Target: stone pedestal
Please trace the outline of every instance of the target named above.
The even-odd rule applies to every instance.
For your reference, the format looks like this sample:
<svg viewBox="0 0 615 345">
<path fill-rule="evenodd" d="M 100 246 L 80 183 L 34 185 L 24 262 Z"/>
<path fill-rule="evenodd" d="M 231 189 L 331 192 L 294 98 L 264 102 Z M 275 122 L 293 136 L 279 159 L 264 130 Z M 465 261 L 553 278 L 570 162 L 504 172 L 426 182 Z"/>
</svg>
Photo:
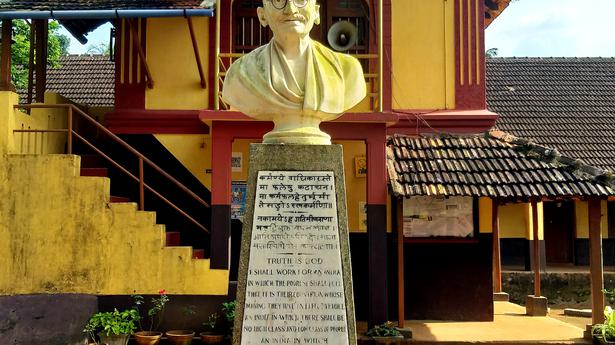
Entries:
<svg viewBox="0 0 615 345">
<path fill-rule="evenodd" d="M 252 144 L 250 150 L 250 159 L 247 200 L 243 229 L 237 295 L 237 306 L 232 345 L 273 344 L 302 344 L 357 345 L 349 249 L 342 146 L 338 145 L 290 145 Z"/>
<path fill-rule="evenodd" d="M 509 294 L 504 292 L 495 292 L 497 293 L 493 293 L 493 299 L 494 301 L 503 302 L 509 302 Z"/>
<path fill-rule="evenodd" d="M 537 297 L 533 295 L 528 295 L 526 299 L 526 314 L 530 316 L 546 316 L 548 313 L 547 298 L 543 296 Z"/>
</svg>

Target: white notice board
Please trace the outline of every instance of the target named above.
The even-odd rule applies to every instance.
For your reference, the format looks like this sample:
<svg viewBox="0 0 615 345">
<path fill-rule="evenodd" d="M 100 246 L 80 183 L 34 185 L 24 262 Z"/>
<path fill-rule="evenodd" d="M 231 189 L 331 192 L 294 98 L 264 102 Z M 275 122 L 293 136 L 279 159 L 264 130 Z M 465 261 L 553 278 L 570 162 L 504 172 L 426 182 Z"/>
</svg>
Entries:
<svg viewBox="0 0 615 345">
<path fill-rule="evenodd" d="M 468 238 L 473 237 L 474 231 L 473 202 L 473 197 L 455 197 L 441 198 L 422 196 L 409 198 L 403 200 L 403 229 L 405 237 L 455 237 Z"/>
</svg>

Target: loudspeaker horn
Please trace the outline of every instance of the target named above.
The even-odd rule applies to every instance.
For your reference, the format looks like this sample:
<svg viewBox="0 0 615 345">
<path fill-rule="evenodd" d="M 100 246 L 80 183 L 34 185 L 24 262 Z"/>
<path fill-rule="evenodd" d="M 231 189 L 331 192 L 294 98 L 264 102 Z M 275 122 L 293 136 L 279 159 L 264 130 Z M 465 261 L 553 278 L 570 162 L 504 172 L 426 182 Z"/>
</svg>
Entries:
<svg viewBox="0 0 615 345">
<path fill-rule="evenodd" d="M 355 25 L 347 21 L 340 21 L 332 25 L 328 31 L 327 36 L 327 40 L 329 44 L 334 50 L 339 51 L 347 51 L 356 44 L 358 37 L 358 31 Z"/>
</svg>

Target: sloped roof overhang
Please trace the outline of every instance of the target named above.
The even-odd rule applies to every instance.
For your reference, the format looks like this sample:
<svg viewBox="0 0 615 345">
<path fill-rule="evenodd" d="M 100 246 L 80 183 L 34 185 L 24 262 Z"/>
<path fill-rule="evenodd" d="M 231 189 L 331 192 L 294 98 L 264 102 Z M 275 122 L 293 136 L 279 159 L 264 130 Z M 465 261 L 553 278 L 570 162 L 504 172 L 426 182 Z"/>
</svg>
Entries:
<svg viewBox="0 0 615 345">
<path fill-rule="evenodd" d="M 512 201 L 536 199 L 545 200 L 580 199 L 595 198 L 612 199 L 615 195 L 615 187 L 611 173 L 585 164 L 570 157 L 562 156 L 555 150 L 543 147 L 500 131 L 492 131 L 487 134 L 454 136 L 443 134 L 423 137 L 396 135 L 389 138 L 387 146 L 387 168 L 393 194 L 397 197 L 431 196 L 438 197 L 460 196 L 479 197 L 488 197 Z"/>
<path fill-rule="evenodd" d="M 172 17 L 213 17 L 215 11 L 210 8 L 119 8 L 100 6 L 93 8 L 82 8 L 58 7 L 62 9 L 55 10 L 49 6 L 47 6 L 40 10 L 24 9 L 18 9 L 0 10 L 0 20 L 24 19 L 41 20 L 58 20 L 79 42 L 83 44 L 87 43 L 87 38 L 84 36 L 106 22 L 117 19 L 155 18 Z"/>
<path fill-rule="evenodd" d="M 213 9 L 110 9 L 106 10 L 51 10 L 35 11 L 31 10 L 15 11 L 0 11 L 0 19 L 44 19 L 67 20 L 111 19 L 126 18 L 143 18 L 166 17 L 191 17 L 200 16 L 211 17 L 215 14 Z"/>
</svg>

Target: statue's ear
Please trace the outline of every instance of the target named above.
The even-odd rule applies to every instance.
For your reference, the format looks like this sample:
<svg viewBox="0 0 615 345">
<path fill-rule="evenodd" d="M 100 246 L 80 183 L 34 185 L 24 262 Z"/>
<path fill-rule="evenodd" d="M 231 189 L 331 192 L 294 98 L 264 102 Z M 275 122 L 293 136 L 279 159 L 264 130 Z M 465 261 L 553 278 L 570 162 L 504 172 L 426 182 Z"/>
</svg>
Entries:
<svg viewBox="0 0 615 345">
<path fill-rule="evenodd" d="M 266 17 L 264 12 L 264 8 L 262 7 L 258 7 L 257 10 L 257 15 L 260 23 L 263 27 L 267 27 L 268 25 Z"/>
<path fill-rule="evenodd" d="M 315 25 L 319 25 L 321 20 L 320 17 L 320 6 L 321 5 L 317 4 L 315 6 L 315 14 L 314 23 Z"/>
</svg>

